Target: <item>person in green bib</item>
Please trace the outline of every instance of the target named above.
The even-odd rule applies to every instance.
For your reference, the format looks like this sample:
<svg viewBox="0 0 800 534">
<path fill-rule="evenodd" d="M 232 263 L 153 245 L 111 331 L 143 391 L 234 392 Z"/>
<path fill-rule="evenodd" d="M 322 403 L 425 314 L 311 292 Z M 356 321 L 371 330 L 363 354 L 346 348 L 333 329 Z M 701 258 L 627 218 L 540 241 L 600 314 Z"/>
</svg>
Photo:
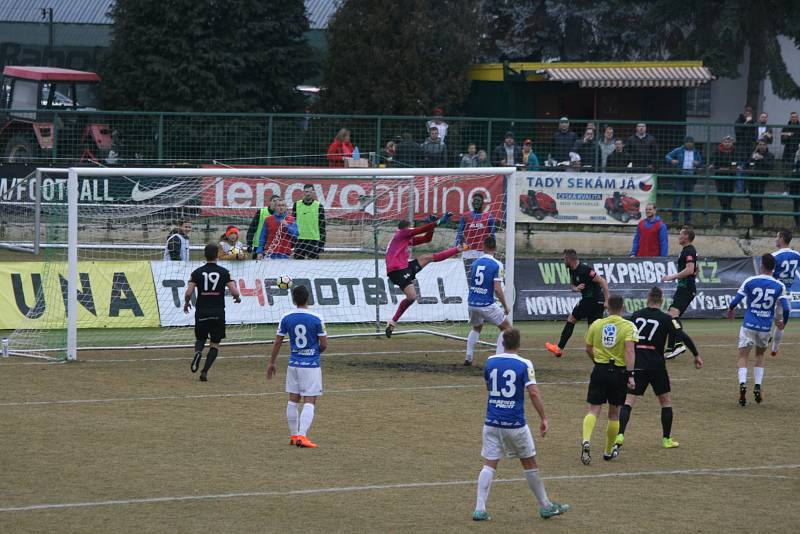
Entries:
<svg viewBox="0 0 800 534">
<path fill-rule="evenodd" d="M 326 237 L 326 224 L 324 208 L 316 198 L 313 184 L 305 184 L 303 190 L 303 198 L 294 203 L 293 212 L 298 229 L 298 236 L 293 255 L 294 259 L 319 259 L 319 255 L 324 249 Z"/>
<path fill-rule="evenodd" d="M 245 242 L 248 244 L 252 253 L 252 259 L 256 259 L 256 250 L 259 245 L 259 241 L 265 220 L 274 213 L 275 207 L 275 203 L 281 198 L 280 195 L 273 194 L 267 207 L 260 208 L 254 215 L 248 226 Z"/>
</svg>

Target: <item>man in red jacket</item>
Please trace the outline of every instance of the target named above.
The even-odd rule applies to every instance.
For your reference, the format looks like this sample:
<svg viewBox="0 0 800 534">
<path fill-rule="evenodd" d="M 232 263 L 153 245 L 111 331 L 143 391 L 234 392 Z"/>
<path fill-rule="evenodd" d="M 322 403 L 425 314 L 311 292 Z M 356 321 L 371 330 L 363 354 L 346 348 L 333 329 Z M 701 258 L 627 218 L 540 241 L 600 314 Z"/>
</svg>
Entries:
<svg viewBox="0 0 800 534">
<path fill-rule="evenodd" d="M 634 236 L 631 256 L 647 257 L 668 256 L 668 237 L 667 226 L 656 213 L 656 207 L 654 203 L 648 203 L 645 208 L 646 218 L 640 221 L 638 225 Z"/>
</svg>

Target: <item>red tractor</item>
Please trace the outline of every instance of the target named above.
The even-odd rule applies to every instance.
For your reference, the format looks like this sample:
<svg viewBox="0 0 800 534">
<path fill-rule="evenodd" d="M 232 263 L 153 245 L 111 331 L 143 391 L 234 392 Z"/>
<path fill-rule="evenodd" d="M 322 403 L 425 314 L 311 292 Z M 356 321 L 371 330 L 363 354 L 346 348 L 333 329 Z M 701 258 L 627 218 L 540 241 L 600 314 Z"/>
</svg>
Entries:
<svg viewBox="0 0 800 534">
<path fill-rule="evenodd" d="M 607 214 L 617 220 L 626 223 L 633 219 L 641 219 L 640 201 L 623 193 L 618 192 L 614 192 L 613 196 L 606 199 L 604 204 Z"/>
<path fill-rule="evenodd" d="M 94 111 L 98 108 L 100 78 L 96 73 L 49 67 L 5 66 L 0 84 L 0 148 L 5 161 L 11 163 L 30 162 L 52 158 L 54 146 L 58 142 L 58 159 L 92 160 L 113 158 L 111 128 L 106 124 L 93 123 L 92 116 L 73 113 L 77 111 Z"/>
<path fill-rule="evenodd" d="M 547 216 L 558 217 L 558 211 L 555 200 L 549 195 L 540 191 L 529 190 L 527 194 L 520 195 L 519 201 L 519 205 L 522 212 L 533 217 L 538 220 L 542 220 Z"/>
</svg>

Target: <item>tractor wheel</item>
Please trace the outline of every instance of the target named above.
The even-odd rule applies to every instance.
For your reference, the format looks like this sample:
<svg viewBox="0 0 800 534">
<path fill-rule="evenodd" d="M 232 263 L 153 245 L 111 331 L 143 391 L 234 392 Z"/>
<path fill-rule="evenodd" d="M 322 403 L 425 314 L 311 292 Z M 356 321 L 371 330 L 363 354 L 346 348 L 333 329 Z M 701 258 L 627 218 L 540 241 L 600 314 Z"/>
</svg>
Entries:
<svg viewBox="0 0 800 534">
<path fill-rule="evenodd" d="M 620 218 L 621 222 L 625 223 L 629 222 L 631 217 L 630 216 L 628 213 L 622 213 Z"/>
<path fill-rule="evenodd" d="M 533 216 L 535 219 L 540 221 L 544 219 L 546 214 L 545 213 L 541 208 L 538 208 L 533 211 Z"/>
<path fill-rule="evenodd" d="M 640 213 L 642 212 L 636 212 L 633 218 L 637 220 L 641 219 L 642 214 Z"/>
<path fill-rule="evenodd" d="M 9 163 L 27 163 L 35 160 L 38 152 L 38 146 L 36 142 L 32 137 L 24 135 L 14 135 L 7 141 L 5 149 L 5 160 Z"/>
</svg>

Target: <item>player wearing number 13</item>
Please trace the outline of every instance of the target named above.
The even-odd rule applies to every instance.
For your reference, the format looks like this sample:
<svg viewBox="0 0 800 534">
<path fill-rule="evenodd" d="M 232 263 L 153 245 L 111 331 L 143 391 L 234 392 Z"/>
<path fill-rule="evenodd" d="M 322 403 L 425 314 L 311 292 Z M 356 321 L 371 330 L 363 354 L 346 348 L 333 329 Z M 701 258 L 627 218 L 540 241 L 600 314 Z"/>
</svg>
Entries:
<svg viewBox="0 0 800 534">
<path fill-rule="evenodd" d="M 762 384 L 764 373 L 764 360 L 774 321 L 778 330 L 782 331 L 789 319 L 790 307 L 784 284 L 772 277 L 776 262 L 772 254 L 764 254 L 761 258 L 760 274 L 747 278 L 740 287 L 730 304 L 727 317 L 733 319 L 736 306 L 745 298 L 747 301 L 747 307 L 739 336 L 738 370 L 739 392 L 739 405 L 746 406 L 747 362 L 751 347 L 755 346 L 755 357 L 754 374 L 755 378 L 754 397 L 757 404 L 763 401 Z M 782 316 L 776 318 L 776 310 L 778 303 L 782 308 Z"/>
<path fill-rule="evenodd" d="M 477 499 L 473 520 L 480 521 L 491 519 L 486 510 L 486 505 L 496 469 L 501 457 L 520 458 L 529 487 L 540 504 L 539 514 L 544 519 L 563 514 L 571 506 L 558 504 L 549 500 L 538 471 L 534 442 L 525 417 L 524 403 L 527 392 L 541 420 L 540 433 L 544 437 L 549 427 L 543 404 L 537 387 L 532 363 L 518 355 L 520 344 L 520 331 L 512 328 L 503 333 L 504 353 L 491 356 L 486 361 L 484 376 L 488 391 L 487 409 L 484 423 L 481 455 L 486 460 L 478 478 Z"/>
</svg>

